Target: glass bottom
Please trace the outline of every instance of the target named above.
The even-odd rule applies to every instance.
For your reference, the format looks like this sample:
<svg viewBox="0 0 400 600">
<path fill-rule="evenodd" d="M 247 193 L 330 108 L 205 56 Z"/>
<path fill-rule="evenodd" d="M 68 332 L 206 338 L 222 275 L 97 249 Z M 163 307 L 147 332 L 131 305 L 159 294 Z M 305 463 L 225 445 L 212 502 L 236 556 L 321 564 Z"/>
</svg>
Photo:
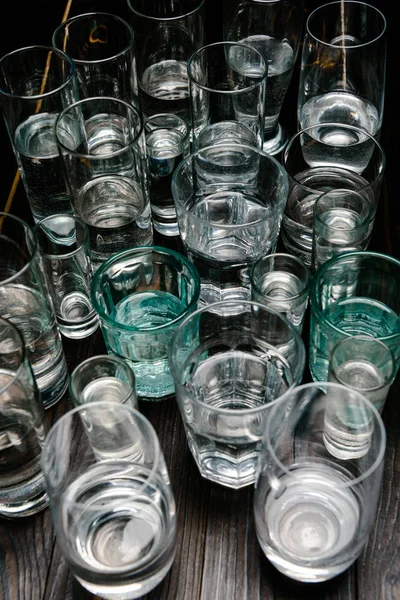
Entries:
<svg viewBox="0 0 400 600">
<path fill-rule="evenodd" d="M 280 153 L 285 147 L 288 141 L 289 136 L 287 130 L 283 126 L 278 123 L 277 129 L 272 132 L 265 132 L 264 134 L 263 151 L 268 154 L 273 156 Z"/>
</svg>

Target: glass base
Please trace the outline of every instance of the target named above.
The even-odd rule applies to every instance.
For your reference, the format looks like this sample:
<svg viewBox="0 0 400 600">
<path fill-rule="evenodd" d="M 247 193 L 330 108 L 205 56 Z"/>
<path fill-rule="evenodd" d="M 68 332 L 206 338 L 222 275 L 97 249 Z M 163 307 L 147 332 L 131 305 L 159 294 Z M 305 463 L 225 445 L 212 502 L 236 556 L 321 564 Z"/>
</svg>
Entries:
<svg viewBox="0 0 400 600">
<path fill-rule="evenodd" d="M 268 154 L 273 156 L 280 153 L 285 147 L 288 141 L 288 135 L 287 131 L 283 126 L 278 123 L 277 128 L 272 132 L 267 133 L 266 131 L 264 134 L 263 151 Z"/>
</svg>

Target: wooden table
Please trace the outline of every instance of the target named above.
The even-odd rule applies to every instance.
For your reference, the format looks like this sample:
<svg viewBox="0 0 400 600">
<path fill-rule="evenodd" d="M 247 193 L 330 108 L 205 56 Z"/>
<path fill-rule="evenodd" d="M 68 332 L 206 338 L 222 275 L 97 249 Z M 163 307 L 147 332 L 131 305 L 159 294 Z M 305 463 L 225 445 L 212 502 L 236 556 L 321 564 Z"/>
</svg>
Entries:
<svg viewBox="0 0 400 600">
<path fill-rule="evenodd" d="M 171 570 L 162 583 L 144 598 L 148 600 L 308 600 L 400 600 L 400 377 L 391 388 L 383 415 L 388 437 L 381 500 L 369 542 L 359 560 L 343 574 L 323 584 L 298 584 L 279 574 L 270 564 L 260 550 L 255 533 L 252 509 L 253 487 L 249 487 L 237 492 L 215 485 L 201 478 L 188 449 L 180 416 L 174 399 L 155 403 L 141 402 L 140 409 L 149 419 L 157 431 L 169 471 L 177 505 L 178 524 L 177 555 Z M 0 520 L 0 600 L 95 600 L 73 578 L 59 550 L 50 518 L 50 510 L 46 510 L 36 516 L 18 521 Z M 374 4 L 384 11 L 393 30 L 389 39 L 388 80 L 384 127 L 381 140 L 388 162 L 374 233 L 372 248 L 400 258 L 400 204 L 397 144 L 400 138 L 400 125 L 392 83 L 397 77 L 398 54 L 394 28 L 394 7 L 386 0 L 375 0 Z M 53 29 L 61 21 L 65 2 L 53 0 L 39 0 L 35 3 L 8 3 L 9 17 L 5 18 L 5 6 L 0 27 L 1 54 L 24 45 L 50 42 Z M 2 176 L 0 182 L 0 210 L 4 209 L 15 173 L 15 163 L 3 125 L 0 126 L 0 139 Z M 99 331 L 82 342 L 64 341 L 70 372 L 83 358 L 105 351 L 102 335 Z M 87 2 L 75 0 L 71 14 L 108 6 L 109 12 L 122 12 L 124 2 Z M 296 89 L 296 75 L 282 110 L 282 122 L 293 123 Z M 19 184 L 10 212 L 31 219 L 23 190 Z M 47 413 L 52 423 L 71 406 L 68 396 Z M 216 15 L 220 0 L 209 0 L 208 10 L 213 19 Z M 322 2 L 306 2 L 307 11 Z M 210 29 L 211 40 L 216 30 Z"/>
</svg>

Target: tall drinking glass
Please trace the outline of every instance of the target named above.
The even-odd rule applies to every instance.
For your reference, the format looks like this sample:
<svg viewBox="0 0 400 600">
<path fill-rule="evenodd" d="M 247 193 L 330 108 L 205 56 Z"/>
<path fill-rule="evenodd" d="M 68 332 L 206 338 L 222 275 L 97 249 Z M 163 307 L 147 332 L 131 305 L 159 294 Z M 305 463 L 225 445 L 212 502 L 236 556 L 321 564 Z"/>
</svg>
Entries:
<svg viewBox="0 0 400 600">
<path fill-rule="evenodd" d="M 400 296 L 398 292 L 400 281 L 400 261 L 387 255 L 366 250 L 341 254 L 324 263 L 314 274 L 310 289 L 310 331 L 309 366 L 314 381 L 327 381 L 329 362 L 333 347 L 340 340 L 357 334 L 368 335 L 380 340 L 391 350 L 396 361 L 396 372 L 400 363 Z"/>
<path fill-rule="evenodd" d="M 383 14 L 375 7 L 360 1 L 341 0 L 319 6 L 308 16 L 302 54 L 298 99 L 298 121 L 299 129 L 326 122 L 336 122 L 335 135 L 342 138 L 344 144 L 348 136 L 348 131 L 339 126 L 344 123 L 364 129 L 378 140 L 383 120 L 386 66 L 386 20 Z"/>
<path fill-rule="evenodd" d="M 78 87 L 74 65 L 71 59 L 61 51 L 45 46 L 33 46 L 19 49 L 0 58 L 0 105 L 34 220 L 38 221 L 47 216 L 56 213 L 72 212 L 70 197 L 65 182 L 54 133 L 55 122 L 60 112 L 66 107 L 78 100 Z"/>
<path fill-rule="evenodd" d="M 27 223 L 12 214 L 0 213 L 0 316 L 9 320 L 17 326 L 22 333 L 29 358 L 44 407 L 48 408 L 61 399 L 68 385 L 67 365 L 60 333 L 58 329 L 53 303 L 49 292 L 47 282 L 41 265 L 38 244 L 34 231 Z"/>
<path fill-rule="evenodd" d="M 116 15 L 102 12 L 93 12 L 74 16 L 61 23 L 54 32 L 52 38 L 53 46 L 69 55 L 75 64 L 78 79 L 81 98 L 104 96 L 118 98 L 132 104 L 138 108 L 139 104 L 133 29 L 128 22 Z"/>
<path fill-rule="evenodd" d="M 262 147 L 264 127 L 264 107 L 268 67 L 266 58 L 256 49 L 252 46 L 233 42 L 218 42 L 201 48 L 191 56 L 188 62 L 188 70 L 192 124 L 192 131 L 194 147 L 198 148 L 197 141 L 199 134 L 215 123 L 220 123 L 220 127 L 226 126 L 228 132 L 231 127 L 230 122 L 237 121 L 252 131 L 256 137 L 260 148 Z"/>
<path fill-rule="evenodd" d="M 283 216 L 282 229 L 282 240 L 287 252 L 301 257 L 307 265 L 311 267 L 314 207 L 315 200 L 323 193 L 339 188 L 358 192 L 368 200 L 372 207 L 372 228 L 378 204 L 381 187 L 386 165 L 386 157 L 383 149 L 376 139 L 364 130 L 350 125 L 341 124 L 341 130 L 346 133 L 346 140 L 337 135 L 337 125 L 333 123 L 323 123 L 303 129 L 292 136 L 283 152 L 282 163 L 288 175 L 290 186 L 288 199 Z"/>
<path fill-rule="evenodd" d="M 281 315 L 265 306 L 253 302 L 223 301 L 202 308 L 186 318 L 175 330 L 170 348 L 170 362 L 175 384 L 176 395 L 190 449 L 202 477 L 231 488 L 238 489 L 254 482 L 261 439 L 269 411 L 281 395 L 300 382 L 303 375 L 305 360 L 304 344 L 296 328 Z"/>
<path fill-rule="evenodd" d="M 282 150 L 288 138 L 287 131 L 279 121 L 280 113 L 293 73 L 296 62 L 302 34 L 304 7 L 304 0 L 278 0 L 272 1 L 224 0 L 223 29 L 224 40 L 237 41 L 254 47 L 264 54 L 268 62 L 268 77 L 266 86 L 263 149 L 271 155 L 276 155 Z"/>
<path fill-rule="evenodd" d="M 0 488 L 0 516 L 4 518 L 18 518 L 32 515 L 46 508 L 48 501 L 40 460 L 41 451 L 47 431 L 47 422 L 39 394 L 27 356 L 26 350 L 20 331 L 9 321 L 0 317 L 0 463 L 1 467 Z"/>
<path fill-rule="evenodd" d="M 45 438 L 41 462 L 50 499 L 51 514 L 61 551 L 74 575 L 84 588 L 93 594 L 109 600 L 132 599 L 141 597 L 158 585 L 166 575 L 173 562 L 175 553 L 176 519 L 175 504 L 164 459 L 156 433 L 148 420 L 136 410 L 125 404 L 110 402 L 94 402 L 74 408 L 57 420 Z M 114 424 L 104 433 L 106 423 Z"/>
<path fill-rule="evenodd" d="M 95 269 L 114 253 L 129 248 L 153 243 L 153 238 L 145 159 L 145 143 L 141 116 L 133 106 L 117 98 L 100 97 L 85 99 L 66 108 L 60 115 L 56 123 L 56 137 L 67 183 L 71 196 L 74 210 L 88 226 L 92 261 Z"/>
<path fill-rule="evenodd" d="M 173 174 L 172 191 L 175 202 L 180 233 L 186 252 L 200 274 L 201 284 L 201 301 L 206 304 L 220 300 L 238 298 L 250 299 L 249 267 L 262 255 L 275 251 L 288 190 L 288 182 L 285 170 L 275 159 L 257 148 L 238 144 L 216 144 L 196 151 L 180 164 Z"/>
<path fill-rule="evenodd" d="M 173 113 L 181 117 L 190 125 L 190 113 L 187 62 L 191 55 L 204 44 L 205 28 L 205 0 L 194 0 L 163 2 L 156 0 L 128 0 L 129 19 L 134 30 L 140 100 L 144 118 L 160 113 Z"/>
<path fill-rule="evenodd" d="M 266 556 L 277 569 L 293 580 L 316 583 L 331 579 L 348 568 L 361 554 L 375 521 L 381 490 L 386 438 L 384 424 L 375 407 L 357 391 L 334 383 L 309 383 L 291 389 L 270 409 L 265 429 L 254 495 L 254 513 L 257 536 L 261 547 Z"/>
</svg>

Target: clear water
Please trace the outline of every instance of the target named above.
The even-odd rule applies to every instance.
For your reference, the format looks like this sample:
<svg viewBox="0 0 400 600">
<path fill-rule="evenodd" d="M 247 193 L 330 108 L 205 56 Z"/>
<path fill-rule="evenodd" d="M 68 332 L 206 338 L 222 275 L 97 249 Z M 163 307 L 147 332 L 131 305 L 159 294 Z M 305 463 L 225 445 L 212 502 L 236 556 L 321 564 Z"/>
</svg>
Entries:
<svg viewBox="0 0 400 600">
<path fill-rule="evenodd" d="M 327 579 L 327 572 L 332 577 L 346 568 L 353 560 L 353 554 L 347 555 L 347 548 L 358 533 L 360 514 L 359 501 L 351 489 L 343 487 L 344 477 L 333 468 L 325 465 L 304 463 L 294 466 L 289 474 L 279 478 L 278 490 L 271 489 L 262 508 L 263 514 L 269 534 L 270 544 L 266 546 L 260 541 L 269 560 L 283 572 L 300 581 L 318 581 L 318 576 L 322 571 Z M 342 564 L 338 564 L 338 558 L 342 555 Z"/>
<path fill-rule="evenodd" d="M 186 304 L 179 298 L 167 292 L 157 291 L 150 291 L 136 292 L 124 298 L 118 302 L 110 316 L 116 323 L 136 328 L 133 332 L 123 332 L 117 337 L 106 333 L 106 341 L 112 352 L 130 359 L 136 380 L 136 388 L 138 396 L 143 396 L 156 398 L 165 396 L 174 392 L 174 386 L 169 367 L 168 352 L 172 329 L 166 326 L 183 314 L 186 309 Z"/>
<path fill-rule="evenodd" d="M 79 565 L 76 574 L 85 588 L 102 597 L 121 596 L 132 598 L 139 598 L 155 587 L 165 576 L 171 566 L 174 556 L 174 536 L 173 507 L 169 506 L 164 492 L 155 485 L 143 486 L 144 478 L 148 476 L 148 471 L 143 467 L 126 469 L 126 463 L 115 463 L 111 461 L 92 466 L 72 484 L 66 490 L 62 497 L 62 506 L 60 510 L 69 512 L 69 507 L 74 506 L 74 518 L 64 533 L 70 541 L 75 563 Z M 117 470 L 112 464 L 120 466 Z M 78 507 L 72 503 L 79 503 Z"/>
<path fill-rule="evenodd" d="M 103 376 L 92 381 L 82 390 L 81 399 L 81 403 L 87 403 L 99 401 L 103 401 L 120 403 L 127 400 L 132 394 L 132 390 L 130 386 L 119 378 L 108 376 Z"/>
<path fill-rule="evenodd" d="M 30 117 L 18 126 L 15 133 L 14 142 L 17 160 L 23 182 L 34 218 L 36 222 L 47 216 L 57 213 L 72 213 L 70 198 L 66 188 L 61 160 L 58 151 L 54 133 L 55 122 L 58 114 L 40 113 Z"/>
<path fill-rule="evenodd" d="M 255 301 L 263 303 L 282 314 L 297 327 L 301 327 L 303 319 L 308 302 L 308 293 L 304 294 L 304 284 L 295 274 L 285 271 L 281 271 L 277 270 L 264 274 L 257 283 L 257 291 L 252 287 L 252 297 Z M 302 298 L 296 297 L 300 294 L 303 294 Z"/>
<path fill-rule="evenodd" d="M 208 357 L 201 349 L 198 355 L 189 356 L 186 367 L 189 373 L 186 383 L 187 393 L 191 398 L 189 418 L 182 410 L 189 445 L 201 474 L 206 478 L 223 485 L 237 489 L 254 482 L 259 449 L 259 443 L 268 413 L 268 403 L 286 391 L 291 384 L 293 379 L 291 370 L 286 360 L 278 351 L 270 349 L 267 355 L 236 350 L 221 352 Z M 203 402 L 207 407 L 198 408 L 193 399 Z M 261 409 L 254 414 L 250 414 L 246 411 L 256 408 Z"/>
<path fill-rule="evenodd" d="M 324 320 L 349 335 L 365 334 L 377 338 L 385 338 L 395 333 L 400 333 L 400 321 L 397 314 L 383 303 L 372 298 L 358 297 L 346 298 L 328 304 L 323 313 Z M 312 342 L 310 346 L 310 369 L 314 380 L 321 381 L 326 381 L 328 376 L 328 365 L 330 353 L 334 343 L 342 337 L 331 332 L 327 334 L 321 330 L 314 318 L 312 317 L 311 329 L 312 335 Z M 398 356 L 398 339 L 391 342 L 396 344 L 395 355 Z"/>
<path fill-rule="evenodd" d="M 149 66 L 144 72 L 140 82 L 140 90 L 141 106 L 144 117 L 146 118 L 154 114 L 167 113 L 174 113 L 182 118 L 190 125 L 189 92 L 187 66 L 187 61 L 165 60 Z"/>
<path fill-rule="evenodd" d="M 0 314 L 18 327 L 23 336 L 26 345 L 34 376 L 41 395 L 41 399 L 45 408 L 52 406 L 62 397 L 68 384 L 68 375 L 66 361 L 61 338 L 59 333 L 54 315 L 50 313 L 43 293 L 19 284 L 0 285 Z"/>
</svg>

